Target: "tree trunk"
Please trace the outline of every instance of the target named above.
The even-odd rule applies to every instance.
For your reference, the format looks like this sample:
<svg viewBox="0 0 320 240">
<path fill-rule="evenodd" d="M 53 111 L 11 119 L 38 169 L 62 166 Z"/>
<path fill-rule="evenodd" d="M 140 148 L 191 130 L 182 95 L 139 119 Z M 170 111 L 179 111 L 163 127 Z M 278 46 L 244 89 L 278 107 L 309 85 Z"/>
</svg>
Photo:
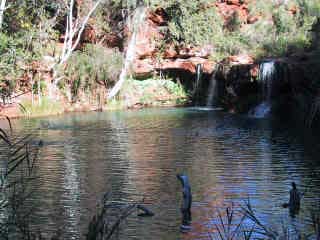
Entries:
<svg viewBox="0 0 320 240">
<path fill-rule="evenodd" d="M 67 25 L 65 35 L 65 41 L 62 54 L 61 59 L 59 64 L 62 64 L 66 62 L 69 58 L 78 45 L 81 39 L 81 36 L 91 16 L 99 5 L 103 0 L 98 0 L 88 13 L 83 20 L 81 24 L 79 24 L 79 19 L 76 19 L 76 21 L 73 21 L 73 10 L 74 0 L 71 0 L 69 8 L 69 12 L 67 20 Z"/>
<path fill-rule="evenodd" d="M 4 14 L 6 2 L 6 0 L 1 0 L 0 7 L 0 30 L 2 27 Z"/>
<path fill-rule="evenodd" d="M 63 78 L 57 76 L 57 66 L 61 65 L 67 62 L 67 61 L 80 42 L 82 33 L 83 33 L 88 22 L 90 18 L 94 12 L 97 8 L 104 0 L 98 0 L 88 13 L 81 22 L 80 17 L 78 17 L 74 21 L 73 16 L 73 12 L 74 0 L 70 0 L 69 11 L 67 18 L 67 22 L 66 26 L 64 43 L 61 55 L 60 54 L 59 62 L 53 66 L 54 78 L 54 85 L 57 86 L 58 82 Z"/>
</svg>

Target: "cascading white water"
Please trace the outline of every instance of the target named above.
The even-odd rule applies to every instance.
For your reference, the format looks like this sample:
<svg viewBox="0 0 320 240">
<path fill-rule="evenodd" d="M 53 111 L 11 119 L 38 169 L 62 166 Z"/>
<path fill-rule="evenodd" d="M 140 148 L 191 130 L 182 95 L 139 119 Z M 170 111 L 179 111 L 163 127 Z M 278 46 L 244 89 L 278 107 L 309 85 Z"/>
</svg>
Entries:
<svg viewBox="0 0 320 240">
<path fill-rule="evenodd" d="M 259 78 L 261 82 L 262 88 L 263 101 L 251 111 L 250 111 L 249 115 L 256 118 L 263 118 L 267 116 L 271 111 L 271 97 L 273 85 L 273 82 L 276 76 L 276 62 L 274 61 L 267 61 L 269 62 L 264 62 L 260 64 Z"/>
<path fill-rule="evenodd" d="M 217 71 L 215 71 L 212 75 L 211 79 L 210 80 L 208 91 L 207 101 L 206 105 L 207 107 L 211 107 L 215 105 L 214 100 L 216 99 L 217 95 L 217 84 L 216 75 Z"/>
<path fill-rule="evenodd" d="M 129 25 L 129 29 L 131 30 L 132 34 L 131 38 L 129 42 L 126 54 L 124 65 L 124 67 L 123 67 L 118 81 L 108 95 L 108 99 L 112 99 L 113 97 L 117 95 L 126 79 L 129 69 L 135 58 L 136 54 L 136 47 L 137 35 L 139 31 L 139 28 L 141 24 L 144 20 L 146 15 L 146 8 L 144 7 L 140 7 L 136 8 L 133 15 L 133 19 L 128 21 Z"/>
<path fill-rule="evenodd" d="M 276 63 L 273 61 L 269 61 L 271 62 L 265 62 L 260 64 L 260 70 L 259 77 L 262 83 L 263 87 L 263 97 L 265 101 L 270 102 L 271 100 L 271 94 L 273 81 L 276 73 L 276 69 L 275 67 Z"/>
<path fill-rule="evenodd" d="M 201 64 L 197 64 L 196 69 L 196 88 L 199 87 L 201 79 L 202 73 L 202 66 Z"/>
<path fill-rule="evenodd" d="M 197 64 L 196 67 L 196 80 L 194 86 L 193 95 L 194 93 L 194 99 L 195 105 L 199 105 L 200 99 L 200 95 L 199 97 L 200 93 L 201 86 L 202 74 L 202 66 L 201 64 Z"/>
</svg>

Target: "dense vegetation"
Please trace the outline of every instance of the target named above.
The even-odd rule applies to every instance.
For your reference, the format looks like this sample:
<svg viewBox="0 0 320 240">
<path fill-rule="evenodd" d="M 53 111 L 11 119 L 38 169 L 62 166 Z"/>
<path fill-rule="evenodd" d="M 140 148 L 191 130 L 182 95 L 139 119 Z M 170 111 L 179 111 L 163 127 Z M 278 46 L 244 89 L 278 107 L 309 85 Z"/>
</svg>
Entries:
<svg viewBox="0 0 320 240">
<path fill-rule="evenodd" d="M 250 1 L 249 6 L 250 15 L 258 17 L 262 19 L 252 24 L 247 24 L 239 15 L 235 13 L 225 22 L 214 7 L 208 7 L 213 5 L 213 1 L 182 1 L 176 0 L 167 2 L 162 4 L 155 1 L 154 5 L 159 5 L 165 8 L 170 17 L 169 28 L 169 32 L 172 39 L 179 43 L 198 45 L 211 44 L 215 47 L 213 58 L 220 59 L 229 55 L 244 53 L 248 53 L 260 57 L 283 56 L 298 51 L 304 50 L 311 46 L 312 37 L 311 31 L 319 16 L 320 3 L 315 0 L 308 1 L 300 0 L 287 1 L 287 4 L 278 4 L 277 1 Z"/>
</svg>

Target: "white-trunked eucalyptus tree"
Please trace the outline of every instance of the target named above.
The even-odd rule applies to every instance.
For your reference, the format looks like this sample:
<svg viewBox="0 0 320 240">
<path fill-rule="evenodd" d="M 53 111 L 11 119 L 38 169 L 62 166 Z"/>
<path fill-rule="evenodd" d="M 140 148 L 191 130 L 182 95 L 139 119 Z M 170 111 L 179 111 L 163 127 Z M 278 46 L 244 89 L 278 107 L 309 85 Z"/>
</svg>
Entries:
<svg viewBox="0 0 320 240">
<path fill-rule="evenodd" d="M 0 5 L 0 30 L 2 27 L 3 20 L 4 14 L 4 12 L 6 8 L 6 0 L 1 0 Z"/>
<path fill-rule="evenodd" d="M 92 8 L 91 8 L 86 16 L 76 16 L 76 18 L 74 18 L 74 13 L 73 11 L 75 3 L 75 0 L 70 0 L 69 3 L 67 21 L 65 33 L 64 45 L 63 48 L 60 58 L 59 64 L 65 63 L 69 58 L 78 45 L 81 39 L 81 36 L 84 31 L 87 24 L 90 18 L 94 12 L 97 8 L 104 0 L 100 0 L 96 1 Z"/>
<path fill-rule="evenodd" d="M 63 48 L 57 62 L 53 67 L 55 80 L 54 81 L 54 85 L 57 86 L 58 82 L 63 78 L 58 76 L 57 77 L 57 73 L 56 69 L 63 64 L 67 62 L 73 52 L 77 47 L 80 42 L 81 37 L 90 18 L 97 8 L 104 0 L 97 0 L 85 16 L 75 15 L 74 12 L 75 0 L 68 0 L 66 4 L 68 5 L 68 10 L 66 22 L 66 27 L 65 31 Z"/>
</svg>

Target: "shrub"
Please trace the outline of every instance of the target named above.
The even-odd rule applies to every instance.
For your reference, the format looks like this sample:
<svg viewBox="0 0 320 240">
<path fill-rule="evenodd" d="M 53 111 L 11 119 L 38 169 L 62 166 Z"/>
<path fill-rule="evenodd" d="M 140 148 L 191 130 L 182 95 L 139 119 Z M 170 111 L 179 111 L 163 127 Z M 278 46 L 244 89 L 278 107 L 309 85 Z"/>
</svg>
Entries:
<svg viewBox="0 0 320 240">
<path fill-rule="evenodd" d="M 100 86 L 104 87 L 108 87 L 112 85 L 118 78 L 122 67 L 122 55 L 116 50 L 109 50 L 99 45 L 88 45 L 83 52 L 79 51 L 75 52 L 71 57 L 66 67 L 65 72 L 66 79 L 64 83 L 69 83 L 71 87 L 71 91 L 73 100 L 77 100 L 77 98 L 80 92 L 91 92 L 95 90 Z"/>
<path fill-rule="evenodd" d="M 248 40 L 248 46 L 253 54 L 261 57 L 272 56 L 284 56 L 294 52 L 303 50 L 309 47 L 311 43 L 311 36 L 310 32 L 316 19 L 304 5 L 302 0 L 293 1 L 293 0 L 286 4 L 278 5 L 270 1 L 257 1 L 257 4 L 251 4 L 250 7 L 251 14 L 256 15 L 261 15 L 262 19 L 254 24 L 246 26 L 242 33 Z M 297 12 L 294 14 L 289 10 L 294 6 L 298 8 Z"/>
<path fill-rule="evenodd" d="M 223 24 L 222 19 L 216 12 L 215 8 L 210 8 L 204 9 L 201 1 L 174 1 L 171 5 L 167 7 L 166 11 L 167 11 L 171 19 L 169 23 L 169 29 L 170 33 L 174 40 L 187 44 L 191 44 L 200 45 L 211 43 L 213 39 L 222 34 L 222 30 Z"/>
<path fill-rule="evenodd" d="M 24 115 L 28 117 L 43 116 L 54 115 L 63 113 L 64 109 L 64 108 L 60 102 L 54 101 L 46 97 L 42 97 L 41 102 L 34 103 L 33 105 L 31 101 L 26 101 L 22 102 L 20 106 L 20 110 Z"/>
</svg>

